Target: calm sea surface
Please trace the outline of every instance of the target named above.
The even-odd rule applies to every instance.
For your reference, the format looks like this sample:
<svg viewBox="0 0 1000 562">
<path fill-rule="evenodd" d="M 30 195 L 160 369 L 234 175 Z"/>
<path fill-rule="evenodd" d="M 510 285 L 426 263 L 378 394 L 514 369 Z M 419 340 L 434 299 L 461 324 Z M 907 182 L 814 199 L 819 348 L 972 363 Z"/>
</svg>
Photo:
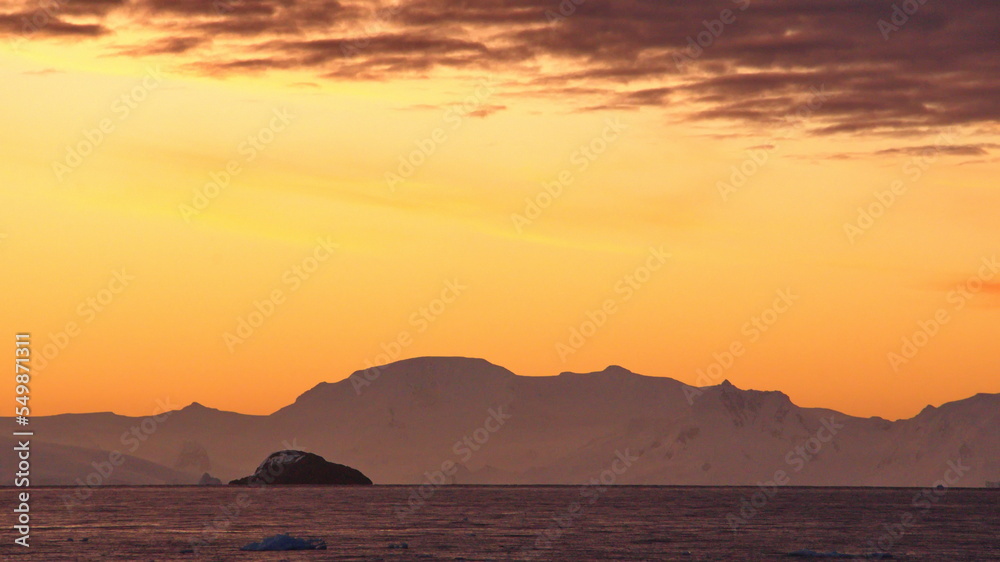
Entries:
<svg viewBox="0 0 1000 562">
<path fill-rule="evenodd" d="M 102 488 L 66 507 L 74 488 L 36 488 L 31 491 L 31 548 L 13 547 L 12 512 L 16 492 L 10 488 L 0 489 L 4 526 L 0 558 L 42 560 L 700 560 L 797 560 L 786 554 L 802 550 L 856 554 L 887 551 L 897 560 L 1000 560 L 1000 490 L 964 489 L 939 490 L 940 495 L 917 489 L 780 488 L 770 497 L 754 488 L 627 487 L 455 487 L 423 488 L 426 500 L 417 495 L 415 487 L 376 486 L 367 488 L 278 488 L 257 489 L 177 487 Z M 279 533 L 326 540 L 328 550 L 299 552 L 242 552 L 239 547 Z"/>
</svg>

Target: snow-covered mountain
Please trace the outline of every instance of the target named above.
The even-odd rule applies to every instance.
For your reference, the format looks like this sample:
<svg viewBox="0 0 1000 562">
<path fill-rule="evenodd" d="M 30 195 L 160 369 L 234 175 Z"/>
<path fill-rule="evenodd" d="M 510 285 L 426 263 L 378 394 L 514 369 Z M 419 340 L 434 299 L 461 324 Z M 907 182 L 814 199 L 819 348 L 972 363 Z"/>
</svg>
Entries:
<svg viewBox="0 0 1000 562">
<path fill-rule="evenodd" d="M 419 358 L 402 361 L 334 383 L 321 383 L 270 416 L 252 416 L 220 411 L 195 404 L 153 420 L 105 413 L 34 418 L 35 441 L 130 455 L 110 481 L 125 483 L 138 459 L 161 467 L 162 483 L 186 473 L 194 483 L 204 471 L 225 480 L 251 473 L 264 456 L 281 449 L 303 449 L 360 470 L 378 484 L 411 484 L 427 480 L 484 484 L 578 484 L 594 479 L 623 484 L 754 485 L 771 482 L 783 485 L 931 486 L 941 479 L 954 486 L 981 486 L 1000 479 L 1000 394 L 983 394 L 923 411 L 914 418 L 892 422 L 879 418 L 856 418 L 830 410 L 797 407 L 782 392 L 742 390 L 728 383 L 694 390 L 673 379 L 643 376 L 615 366 L 596 373 L 566 373 L 550 377 L 522 377 L 479 358 Z M 44 482 L 69 484 L 95 470 L 77 462 L 70 471 L 40 462 L 32 465 Z M 152 483 L 147 469 L 137 483 Z"/>
</svg>

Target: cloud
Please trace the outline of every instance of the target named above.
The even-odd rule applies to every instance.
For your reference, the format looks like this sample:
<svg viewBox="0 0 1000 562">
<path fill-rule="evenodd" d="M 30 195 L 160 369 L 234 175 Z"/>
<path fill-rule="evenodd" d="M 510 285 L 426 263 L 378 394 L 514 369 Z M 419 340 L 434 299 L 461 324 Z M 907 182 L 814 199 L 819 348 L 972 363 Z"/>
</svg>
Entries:
<svg viewBox="0 0 1000 562">
<path fill-rule="evenodd" d="M 990 154 L 988 149 L 1000 148 L 1000 144 L 992 143 L 981 143 L 977 144 L 955 145 L 929 145 L 902 147 L 880 150 L 874 153 L 876 155 L 904 155 L 917 156 L 929 154 L 940 154 L 956 156 L 982 156 Z"/>
<path fill-rule="evenodd" d="M 477 106 L 476 109 L 464 113 L 458 106 L 451 105 L 423 104 L 417 104 L 400 108 L 401 110 L 412 111 L 440 111 L 455 110 L 465 116 L 483 118 L 507 109 L 506 105 L 486 104 Z"/>
<path fill-rule="evenodd" d="M 26 39 L 45 37 L 96 37 L 109 33 L 108 29 L 98 24 L 79 24 L 68 22 L 55 15 L 51 15 L 43 11 L 37 12 L 17 12 L 0 14 L 0 34 L 13 38 L 20 37 Z"/>
<path fill-rule="evenodd" d="M 953 304 L 958 301 L 967 302 L 973 306 L 984 308 L 1000 308 L 1000 281 L 991 280 L 980 277 L 973 277 L 968 279 L 956 280 L 946 286 L 940 288 L 941 291 L 946 293 L 948 301 Z"/>
<path fill-rule="evenodd" d="M 181 54 L 189 51 L 210 41 L 207 37 L 177 37 L 175 38 L 166 38 L 158 40 L 146 45 L 131 47 L 120 50 L 118 54 L 129 56 L 143 56 L 173 54 Z"/>
<path fill-rule="evenodd" d="M 477 109 L 472 111 L 467 114 L 468 116 L 473 117 L 484 118 L 495 113 L 505 110 L 507 107 L 503 105 L 494 105 L 484 105 Z"/>
<path fill-rule="evenodd" d="M 54 74 L 62 74 L 62 72 L 52 68 L 46 68 L 39 70 L 22 72 L 21 74 L 28 76 L 46 76 Z"/>
<path fill-rule="evenodd" d="M 794 110 L 810 87 L 824 86 L 831 96 L 809 119 L 808 133 L 912 135 L 947 126 L 982 124 L 1000 120 L 1000 44 L 996 41 L 998 9 L 994 0 L 928 1 L 902 23 L 897 15 L 893 24 L 894 0 L 703 0 L 696 2 L 668 2 L 660 0 L 587 0 L 581 4 L 531 0 L 403 0 L 398 4 L 361 0 L 89 0 L 75 3 L 38 37 L 61 35 L 99 41 L 110 32 L 133 31 L 154 36 L 155 40 L 115 50 L 119 56 L 175 55 L 180 67 L 211 75 L 291 70 L 310 71 L 317 79 L 388 80 L 399 77 L 426 76 L 440 70 L 505 72 L 518 77 L 524 91 L 543 96 L 576 90 L 573 102 L 578 110 L 656 107 L 683 112 L 689 119 L 739 121 L 755 127 L 775 125 L 777 117 Z M 19 13 L 0 14 L 0 33 L 18 34 Z M 898 28 L 886 34 L 885 21 Z M 196 42 L 208 34 L 214 41 Z"/>
<path fill-rule="evenodd" d="M 866 152 L 847 152 L 828 155 L 829 158 L 844 160 L 866 158 L 874 156 L 911 156 L 915 157 L 938 156 L 988 156 L 991 150 L 1000 149 L 1000 144 L 994 143 L 975 143 L 973 144 L 946 144 L 920 145 L 896 147 Z"/>
<path fill-rule="evenodd" d="M 966 161 L 959 163 L 960 166 L 971 165 L 984 165 L 991 164 L 1000 163 L 1000 157 L 993 158 L 973 160 Z"/>
</svg>

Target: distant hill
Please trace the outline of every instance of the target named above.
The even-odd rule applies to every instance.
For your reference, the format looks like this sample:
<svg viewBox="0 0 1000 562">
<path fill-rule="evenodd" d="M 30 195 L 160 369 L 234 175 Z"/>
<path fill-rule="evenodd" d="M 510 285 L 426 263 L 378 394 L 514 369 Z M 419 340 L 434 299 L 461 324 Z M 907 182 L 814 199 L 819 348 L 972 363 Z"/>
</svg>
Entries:
<svg viewBox="0 0 1000 562">
<path fill-rule="evenodd" d="M 622 484 L 753 485 L 779 479 L 788 485 L 930 486 L 947 476 L 951 485 L 978 487 L 1000 479 L 1000 395 L 985 394 L 927 409 L 912 419 L 896 421 L 851 417 L 832 410 L 798 407 L 782 392 L 743 390 L 728 383 L 695 389 L 669 378 L 643 376 L 615 366 L 596 373 L 566 373 L 550 377 L 523 377 L 481 359 L 427 357 L 402 361 L 380 368 L 378 375 L 320 384 L 269 417 L 224 412 L 195 404 L 167 415 L 141 443 L 126 437 L 145 420 L 106 413 L 32 418 L 35 441 L 108 452 L 116 449 L 131 456 L 111 481 L 140 484 L 159 483 L 175 477 L 196 482 L 204 471 L 227 481 L 253 472 L 260 460 L 276 450 L 301 448 L 361 471 L 377 484 L 411 484 L 430 478 L 465 484 L 579 484 L 596 477 Z M 89 472 L 86 462 L 48 471 L 44 483 L 72 484 L 79 471 Z M 140 459 L 167 470 L 154 478 Z M 46 463 L 39 459 L 34 469 L 44 472 Z"/>
<path fill-rule="evenodd" d="M 73 485 L 87 487 L 102 485 L 183 485 L 196 483 L 198 479 L 189 474 L 142 458 L 126 455 L 112 458 L 109 451 L 50 443 L 31 438 L 30 457 L 31 462 L 29 478 L 31 486 Z M 2 462 L 2 476 L 4 485 L 12 485 L 17 470 L 15 461 L 6 462 Z M 0 446 L 8 456 L 18 442 L 6 437 L 0 440 Z M 74 495 L 67 490 L 67 495 Z"/>
</svg>

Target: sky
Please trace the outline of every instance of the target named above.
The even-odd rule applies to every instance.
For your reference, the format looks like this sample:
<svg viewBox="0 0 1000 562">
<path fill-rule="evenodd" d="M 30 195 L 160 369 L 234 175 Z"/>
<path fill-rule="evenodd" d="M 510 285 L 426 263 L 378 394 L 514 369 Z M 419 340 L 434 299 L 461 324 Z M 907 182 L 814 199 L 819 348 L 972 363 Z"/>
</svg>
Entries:
<svg viewBox="0 0 1000 562">
<path fill-rule="evenodd" d="M 995 179 L 1000 168 L 1000 10 L 990 1 L 710 0 L 683 2 L 624 0 L 401 0 L 397 3 L 343 0 L 34 0 L 0 2 L 0 144 L 0 260 L 4 263 L 2 333 L 31 332 L 35 358 L 31 394 L 32 415 L 103 411 L 145 416 L 165 401 L 268 414 L 322 381 L 332 382 L 387 361 L 426 355 L 482 357 L 525 376 L 597 371 L 612 364 L 702 387 L 728 380 L 740 388 L 784 391 L 797 405 L 893 419 L 981 392 L 1000 392 L 1000 196 Z"/>
</svg>

